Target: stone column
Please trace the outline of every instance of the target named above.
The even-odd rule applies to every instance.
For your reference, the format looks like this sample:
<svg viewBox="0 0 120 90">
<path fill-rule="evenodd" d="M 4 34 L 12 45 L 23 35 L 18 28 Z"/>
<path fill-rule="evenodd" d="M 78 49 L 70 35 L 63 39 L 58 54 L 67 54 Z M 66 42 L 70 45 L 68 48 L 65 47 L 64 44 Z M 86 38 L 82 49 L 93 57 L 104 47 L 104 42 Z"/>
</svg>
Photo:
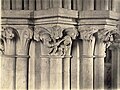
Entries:
<svg viewBox="0 0 120 90">
<path fill-rule="evenodd" d="M 42 5 L 41 0 L 36 0 L 36 10 L 41 10 Z"/>
<path fill-rule="evenodd" d="M 112 55 L 112 88 L 114 89 L 118 89 L 119 90 L 120 88 L 120 60 L 119 62 L 120 58 L 120 43 L 116 42 L 115 42 L 111 45 Z"/>
<path fill-rule="evenodd" d="M 35 10 L 35 0 L 29 0 L 29 10 Z"/>
<path fill-rule="evenodd" d="M 112 9 L 113 11 L 117 11 L 117 6 L 119 5 L 117 5 L 119 0 L 112 0 Z"/>
<path fill-rule="evenodd" d="M 24 10 L 28 10 L 29 6 L 29 0 L 24 0 Z M 34 1 L 34 3 L 35 3 L 35 2 Z"/>
<path fill-rule="evenodd" d="M 3 27 L 4 31 L 2 31 L 1 35 L 3 42 L 4 46 L 3 44 L 4 47 L 3 48 L 4 52 L 2 56 L 1 65 L 1 89 L 7 90 L 5 89 L 14 90 L 15 88 L 15 40 L 16 36 L 15 33 L 15 29 L 11 27 Z"/>
<path fill-rule="evenodd" d="M 64 57 L 59 56 L 61 57 L 57 56 L 59 57 L 54 56 L 50 56 L 50 89 L 53 90 L 51 89 L 56 90 L 57 89 L 61 90 L 62 88 L 62 58 Z"/>
<path fill-rule="evenodd" d="M 29 63 L 29 52 L 30 42 L 32 38 L 33 33 L 31 29 L 29 27 L 25 26 L 16 26 L 16 27 L 18 31 L 19 37 L 16 43 L 16 59 L 17 57 L 16 64 L 16 89 L 19 90 L 24 90 L 22 89 L 27 90 L 28 88 L 28 72 L 29 68 L 28 70 L 29 65 L 28 67 Z"/>
<path fill-rule="evenodd" d="M 64 7 L 64 8 L 69 9 L 71 9 L 71 0 L 64 0 L 64 5 L 63 3 Z"/>
<path fill-rule="evenodd" d="M 80 71 L 81 69 L 80 74 L 80 88 L 82 89 L 86 89 L 93 90 L 93 54 L 95 41 L 95 37 L 92 35 L 97 32 L 97 29 L 91 26 L 81 26 L 79 27 L 80 29 L 79 28 L 80 34 L 80 39 L 82 39 L 81 47 L 82 53 L 80 63 L 81 61 L 80 67 Z"/>
<path fill-rule="evenodd" d="M 109 4 L 110 1 L 109 0 L 105 0 L 105 10 L 109 10 L 109 6 L 110 2 Z"/>
<path fill-rule="evenodd" d="M 104 87 L 104 62 L 105 54 L 106 46 L 104 42 L 99 40 L 100 39 L 96 40 L 95 49 L 95 54 L 94 52 L 95 57 L 94 62 L 94 88 L 97 89 L 103 89 Z"/>
<path fill-rule="evenodd" d="M 15 10 L 16 8 L 16 0 L 12 0 L 12 10 Z"/>
<path fill-rule="evenodd" d="M 64 29 L 57 25 L 52 27 L 47 28 L 46 26 L 46 28 L 42 27 L 36 27 L 35 30 L 35 35 L 34 39 L 38 41 L 41 40 L 43 45 L 42 46 L 42 51 L 41 51 L 44 56 L 44 58 L 42 56 L 41 60 L 42 61 L 42 59 L 44 59 L 43 61 L 47 61 L 43 63 L 42 64 L 42 66 L 44 65 L 45 67 L 41 67 L 42 68 L 41 71 L 43 70 L 47 73 L 43 73 L 42 77 L 40 77 L 45 79 L 43 80 L 50 80 L 50 82 L 46 84 L 44 82 L 44 88 L 41 89 L 45 89 L 48 85 L 48 84 L 50 85 L 50 89 L 58 89 L 62 90 L 60 89 L 65 89 L 69 90 L 70 88 L 70 57 L 66 57 L 69 56 L 70 56 L 70 55 L 72 40 L 73 39 L 76 37 L 77 33 L 77 31 L 73 28 L 66 28 Z M 45 68 L 48 67 L 49 69 L 45 71 Z M 47 55 L 49 57 L 47 58 L 45 58 Z M 42 85 L 42 81 L 41 79 L 41 83 Z M 48 61 L 49 65 L 47 63 Z M 49 58 L 49 60 L 47 59 Z M 49 70 L 51 71 L 48 71 Z M 49 75 L 51 76 L 48 76 Z"/>
<path fill-rule="evenodd" d="M 96 0 L 95 4 L 96 4 L 95 8 L 96 10 L 100 10 L 101 8 L 101 0 Z M 104 0 L 102 0 L 102 1 L 103 1 Z M 102 4 L 102 6 L 103 6 L 103 5 Z"/>
<path fill-rule="evenodd" d="M 42 9 L 48 9 L 49 7 L 49 0 L 42 0 Z"/>
<path fill-rule="evenodd" d="M 2 9 L 5 10 L 10 10 L 10 0 L 2 0 Z"/>
<path fill-rule="evenodd" d="M 94 56 L 95 54 L 94 67 L 94 88 L 97 89 L 103 89 L 104 87 L 104 64 L 105 52 L 106 48 L 108 48 L 110 44 L 110 43 L 113 39 L 112 33 L 113 34 L 115 31 L 116 33 L 116 27 L 112 27 L 106 26 L 107 27 L 100 28 L 97 33 L 96 36 L 95 51 Z"/>
<path fill-rule="evenodd" d="M 81 41 L 80 40 L 76 40 L 74 41 L 73 42 L 72 46 L 72 50 L 71 54 L 72 52 L 71 63 L 71 68 L 70 66 L 71 72 L 71 78 L 70 76 L 71 80 L 71 90 L 79 90 L 80 88 L 80 53 L 81 55 L 80 50 L 81 52 L 80 47 Z"/>
<path fill-rule="evenodd" d="M 94 0 L 83 0 L 83 10 L 94 10 Z"/>
<path fill-rule="evenodd" d="M 53 2 L 53 8 L 62 8 L 62 0 L 53 0 L 52 4 Z"/>
<path fill-rule="evenodd" d="M 22 0 L 16 0 L 16 10 L 22 10 Z M 9 1 L 11 0 L 6 0 Z"/>
</svg>

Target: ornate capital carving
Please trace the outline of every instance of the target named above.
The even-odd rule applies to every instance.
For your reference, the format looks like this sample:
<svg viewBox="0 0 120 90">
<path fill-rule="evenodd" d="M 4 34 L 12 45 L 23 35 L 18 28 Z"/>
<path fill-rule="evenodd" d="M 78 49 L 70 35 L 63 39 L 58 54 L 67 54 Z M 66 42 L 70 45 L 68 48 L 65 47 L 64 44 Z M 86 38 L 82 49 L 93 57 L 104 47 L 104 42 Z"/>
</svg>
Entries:
<svg viewBox="0 0 120 90">
<path fill-rule="evenodd" d="M 111 44 L 111 42 L 115 41 L 116 34 L 118 37 L 119 32 L 116 26 L 107 26 L 103 28 L 100 28 L 97 33 L 97 38 L 101 41 L 106 43 L 107 47 L 108 48 Z"/>
<path fill-rule="evenodd" d="M 118 33 L 117 28 L 118 27 L 112 26 L 110 27 L 105 27 L 98 30 L 98 39 L 102 40 L 100 41 L 105 41 L 105 42 L 109 41 L 113 41 L 113 34 L 114 34 Z"/>
<path fill-rule="evenodd" d="M 13 39 L 15 36 L 15 29 L 12 27 L 3 27 L 2 25 L 1 37 L 7 39 Z"/>
<path fill-rule="evenodd" d="M 66 29 L 59 27 L 61 26 L 55 26 L 48 28 L 40 27 L 36 27 L 35 30 L 34 35 L 34 39 L 37 41 L 41 41 L 43 44 L 44 45 L 49 49 L 49 54 L 56 55 L 65 55 L 68 49 L 69 48 L 70 48 L 72 43 L 72 39 L 75 39 L 78 34 L 77 30 L 74 28 L 64 28 Z"/>
<path fill-rule="evenodd" d="M 80 35 L 80 39 L 87 40 L 92 40 L 94 36 L 95 33 L 98 32 L 98 27 L 92 26 L 80 26 L 79 29 Z"/>
<path fill-rule="evenodd" d="M 27 27 L 20 27 L 21 30 L 18 29 L 19 37 L 17 41 L 17 48 L 18 52 L 21 52 L 28 53 L 28 49 L 30 45 L 30 42 L 33 37 L 33 32 L 31 28 Z M 16 26 L 16 28 L 17 28 L 17 27 Z"/>
</svg>

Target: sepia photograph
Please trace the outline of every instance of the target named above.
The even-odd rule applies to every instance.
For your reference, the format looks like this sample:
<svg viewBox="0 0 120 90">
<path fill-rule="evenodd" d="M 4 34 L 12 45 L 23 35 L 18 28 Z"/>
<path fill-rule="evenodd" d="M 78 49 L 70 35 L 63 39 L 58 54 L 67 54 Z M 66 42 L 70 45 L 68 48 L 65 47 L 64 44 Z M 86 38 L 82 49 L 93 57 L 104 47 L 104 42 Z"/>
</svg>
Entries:
<svg viewBox="0 0 120 90">
<path fill-rule="evenodd" d="M 0 0 L 1 9 L 0 12 L 0 73 L 0 90 L 120 90 L 120 0 Z"/>
</svg>

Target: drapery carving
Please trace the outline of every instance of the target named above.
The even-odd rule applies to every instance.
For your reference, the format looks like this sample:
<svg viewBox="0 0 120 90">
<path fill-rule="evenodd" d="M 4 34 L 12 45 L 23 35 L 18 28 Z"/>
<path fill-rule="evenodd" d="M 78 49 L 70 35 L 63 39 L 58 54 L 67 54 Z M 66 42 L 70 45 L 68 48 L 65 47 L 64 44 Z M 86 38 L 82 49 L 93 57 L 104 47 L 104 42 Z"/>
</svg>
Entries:
<svg viewBox="0 0 120 90">
<path fill-rule="evenodd" d="M 38 27 L 35 28 L 34 37 L 34 39 L 38 41 L 42 41 L 43 44 L 48 48 L 49 48 L 49 54 L 54 55 L 65 55 L 67 53 L 67 49 L 71 47 L 72 41 L 72 39 L 75 39 L 78 34 L 77 30 L 74 28 L 64 28 L 66 29 L 59 27 L 61 26 L 54 26 L 50 28 Z"/>
</svg>

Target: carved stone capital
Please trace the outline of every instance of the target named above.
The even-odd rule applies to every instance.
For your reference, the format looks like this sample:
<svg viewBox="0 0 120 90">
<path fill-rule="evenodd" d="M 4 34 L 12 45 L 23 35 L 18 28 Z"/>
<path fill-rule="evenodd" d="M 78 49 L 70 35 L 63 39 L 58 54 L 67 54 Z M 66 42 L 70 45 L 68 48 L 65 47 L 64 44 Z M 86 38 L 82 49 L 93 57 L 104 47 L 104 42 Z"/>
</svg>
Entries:
<svg viewBox="0 0 120 90">
<path fill-rule="evenodd" d="M 1 38 L 0 43 L 1 43 L 0 50 L 2 53 L 3 54 L 7 53 L 10 54 L 14 53 L 15 47 L 15 42 L 17 35 L 18 34 L 16 29 L 14 27 L 10 26 L 2 26 L 1 35 L 0 40 Z"/>
<path fill-rule="evenodd" d="M 116 34 L 118 36 L 120 34 L 116 26 L 107 26 L 103 28 L 100 28 L 97 33 L 97 40 L 99 40 L 103 42 L 105 42 L 105 43 L 107 46 L 107 48 L 111 45 L 113 41 L 115 41 Z"/>
<path fill-rule="evenodd" d="M 98 32 L 98 27 L 92 26 L 80 26 L 79 29 L 80 35 L 80 39 L 85 40 L 92 40 L 94 36 L 95 33 Z"/>
<path fill-rule="evenodd" d="M 117 29 L 118 28 L 114 26 L 108 27 L 110 26 L 106 27 L 105 27 L 98 30 L 98 39 L 102 40 L 100 41 L 105 41 L 105 42 L 109 41 L 113 41 L 113 34 L 114 34 L 118 33 Z"/>
<path fill-rule="evenodd" d="M 68 49 L 70 48 L 72 43 L 72 39 L 75 39 L 78 34 L 77 30 L 74 28 L 63 28 L 59 26 L 55 25 L 57 26 L 49 27 L 50 28 L 39 27 L 35 27 L 34 35 L 34 39 L 37 41 L 41 41 L 43 44 L 44 45 L 49 49 L 49 54 L 56 55 L 64 55 L 66 54 Z"/>
<path fill-rule="evenodd" d="M 15 29 L 12 27 L 8 27 L 4 26 L 6 27 L 2 26 L 1 37 L 7 39 L 13 39 L 15 36 Z"/>
<path fill-rule="evenodd" d="M 24 27 L 20 27 L 21 30 L 19 30 L 19 27 L 16 27 L 19 35 L 18 39 L 16 43 L 17 43 L 17 50 L 19 54 L 19 52 L 23 53 L 21 52 L 28 53 L 29 45 L 30 47 L 30 42 L 33 37 L 33 33 L 32 29 L 26 26 Z"/>
</svg>

